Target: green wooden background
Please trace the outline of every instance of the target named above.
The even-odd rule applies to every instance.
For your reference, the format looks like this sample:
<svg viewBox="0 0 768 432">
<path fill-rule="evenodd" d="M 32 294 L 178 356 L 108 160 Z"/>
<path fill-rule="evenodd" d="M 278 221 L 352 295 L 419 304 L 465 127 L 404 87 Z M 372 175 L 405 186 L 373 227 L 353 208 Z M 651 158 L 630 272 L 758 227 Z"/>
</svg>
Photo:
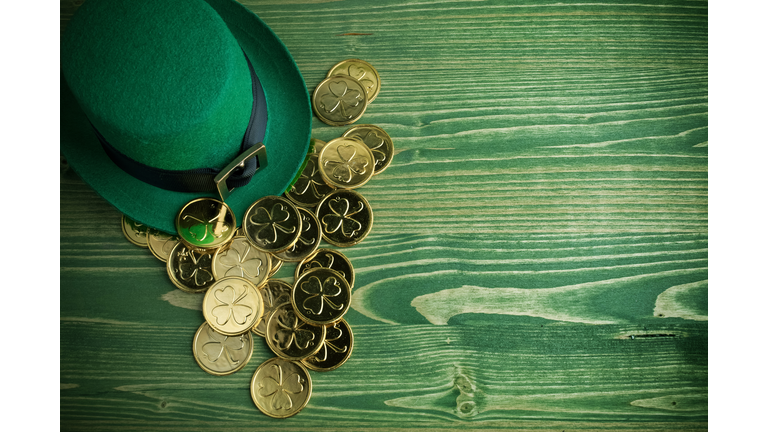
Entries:
<svg viewBox="0 0 768 432">
<path fill-rule="evenodd" d="M 146 250 L 130 245 L 120 233 L 120 214 L 62 164 L 60 210 L 60 423 L 63 430 L 435 430 L 439 429 L 594 430 L 706 430 L 708 423 L 707 218 L 708 136 L 707 3 L 703 1 L 419 1 L 385 0 L 379 1 L 243 1 L 269 25 L 290 49 L 311 91 L 335 62 L 360 57 L 378 68 L 383 90 L 358 123 L 378 124 L 392 136 L 397 153 L 391 166 L 360 189 L 375 210 L 373 233 L 360 245 L 343 250 L 357 271 L 352 307 L 346 316 L 356 337 L 352 358 L 336 372 L 312 373 L 313 397 L 301 414 L 286 420 L 269 419 L 255 408 L 248 393 L 251 374 L 271 353 L 261 340 L 245 370 L 227 377 L 211 377 L 197 366 L 191 354 L 192 337 L 203 320 L 199 295 L 185 294 L 170 284 L 163 265 Z M 347 129 L 313 120 L 313 136 L 327 141 Z M 80 2 L 61 1 L 62 30 Z M 286 265 L 276 276 L 292 283 L 293 265 Z"/>
</svg>

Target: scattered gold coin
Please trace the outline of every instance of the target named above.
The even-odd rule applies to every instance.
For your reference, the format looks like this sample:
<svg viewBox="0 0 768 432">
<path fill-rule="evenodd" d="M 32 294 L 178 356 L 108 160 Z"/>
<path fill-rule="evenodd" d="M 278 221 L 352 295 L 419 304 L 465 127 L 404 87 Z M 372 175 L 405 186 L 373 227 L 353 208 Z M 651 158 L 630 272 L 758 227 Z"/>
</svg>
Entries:
<svg viewBox="0 0 768 432">
<path fill-rule="evenodd" d="M 213 249 L 205 250 L 193 249 L 188 247 L 184 244 L 179 242 L 173 248 L 166 263 L 166 268 L 170 279 L 175 286 L 183 291 L 190 293 L 200 293 L 205 291 L 212 286 L 215 281 L 213 275 L 212 265 Z"/>
<path fill-rule="evenodd" d="M 235 276 L 245 278 L 257 288 L 266 283 L 271 267 L 271 254 L 259 250 L 252 246 L 246 237 L 234 237 L 232 241 L 228 246 L 217 249 L 213 257 L 213 275 L 216 280 L 231 276 Z"/>
<path fill-rule="evenodd" d="M 309 323 L 319 325 L 327 325 L 339 321 L 349 308 L 350 304 L 351 292 L 350 288 L 343 276 L 333 270 L 326 268 L 316 268 L 303 273 L 296 281 L 292 291 L 291 302 L 295 311 L 301 319 Z"/>
<path fill-rule="evenodd" d="M 294 262 L 298 262 L 309 256 L 313 255 L 319 246 L 321 237 L 319 222 L 314 214 L 305 208 L 298 207 L 302 220 L 302 231 L 296 243 L 292 247 L 285 251 L 273 254 L 283 261 Z"/>
<path fill-rule="evenodd" d="M 265 252 L 274 253 L 285 251 L 294 245 L 298 239 L 302 229 L 301 218 L 295 205 L 285 198 L 276 196 L 267 196 L 258 200 L 247 209 L 244 216 L 243 225 L 246 236 L 253 246 Z"/>
<path fill-rule="evenodd" d="M 312 96 L 312 108 L 318 118 L 325 123 L 334 126 L 340 126 L 353 123 L 362 117 L 368 103 L 365 89 L 358 81 L 346 75 L 338 75 L 329 77 L 322 81 L 315 89 Z"/>
<path fill-rule="evenodd" d="M 360 243 L 371 231 L 373 224 L 373 212 L 367 200 L 360 194 L 352 190 L 338 189 L 327 196 L 317 207 L 316 214 L 321 224 L 323 238 L 329 243 L 341 247 L 348 247 Z"/>
<path fill-rule="evenodd" d="M 254 286 L 247 279 L 236 277 L 226 277 L 215 282 L 208 290 L 203 300 L 202 309 L 206 321 L 216 332 L 229 336 L 235 336 L 248 332 L 257 322 L 261 317 L 263 309 L 262 297 Z"/>
<path fill-rule="evenodd" d="M 353 189 L 361 186 L 368 182 L 373 175 L 375 166 L 373 154 L 366 144 L 356 139 L 342 137 L 331 140 L 324 146 L 319 155 L 319 170 L 324 181 L 329 185 L 335 188 Z"/>
<path fill-rule="evenodd" d="M 302 364 L 311 370 L 321 372 L 334 370 L 339 367 L 347 361 L 351 355 L 354 341 L 353 334 L 347 322 L 343 318 L 341 320 L 326 328 L 326 337 L 323 345 L 317 353 L 302 360 Z"/>
<path fill-rule="evenodd" d="M 374 160 L 374 175 L 378 174 L 388 167 L 394 154 L 394 146 L 391 138 L 384 130 L 377 126 L 371 125 L 356 125 L 344 132 L 343 137 L 358 139 L 363 142 L 371 149 Z"/>
<path fill-rule="evenodd" d="M 147 232 L 147 242 L 149 249 L 154 256 L 163 262 L 166 262 L 172 250 L 179 241 L 177 237 L 158 230 L 151 228 Z"/>
<path fill-rule="evenodd" d="M 265 338 L 270 349 L 281 358 L 288 360 L 300 360 L 314 354 L 319 351 L 325 338 L 326 330 L 325 326 L 319 326 L 307 323 L 298 316 L 290 303 L 285 303 L 276 307 L 268 319 Z"/>
<path fill-rule="evenodd" d="M 206 321 L 198 328 L 193 341 L 193 354 L 196 361 L 201 368 L 210 374 L 220 376 L 232 374 L 243 368 L 251 358 L 253 350 L 253 340 L 249 333 L 237 336 L 226 336 L 218 333 L 209 326 Z"/>
<path fill-rule="evenodd" d="M 137 222 L 123 214 L 121 220 L 122 231 L 127 240 L 133 244 L 142 247 L 148 247 L 147 240 L 147 232 L 148 228 L 147 226 Z"/>
<path fill-rule="evenodd" d="M 257 408 L 268 416 L 276 418 L 285 418 L 295 415 L 307 405 L 312 393 L 312 383 L 309 373 L 305 367 L 299 363 L 285 360 L 280 358 L 273 358 L 266 361 L 259 366 L 252 377 L 250 389 L 252 399 Z"/>
<path fill-rule="evenodd" d="M 329 268 L 341 274 L 349 284 L 350 289 L 354 288 L 355 275 L 353 267 L 348 258 L 342 253 L 332 249 L 322 248 L 317 250 L 314 256 L 306 258 L 300 263 L 296 267 L 294 276 L 296 280 L 304 273 L 315 268 Z"/>
<path fill-rule="evenodd" d="M 234 235 L 236 228 L 236 219 L 231 209 L 223 202 L 210 198 L 200 198 L 189 202 L 182 208 L 176 218 L 175 225 L 181 242 L 192 248 L 216 248 L 229 242 Z"/>
<path fill-rule="evenodd" d="M 271 279 L 259 290 L 262 297 L 264 309 L 261 320 L 250 330 L 254 333 L 262 337 L 266 337 L 266 328 L 268 319 L 274 310 L 279 306 L 285 304 L 290 304 L 292 286 L 283 281 L 275 279 Z"/>
</svg>

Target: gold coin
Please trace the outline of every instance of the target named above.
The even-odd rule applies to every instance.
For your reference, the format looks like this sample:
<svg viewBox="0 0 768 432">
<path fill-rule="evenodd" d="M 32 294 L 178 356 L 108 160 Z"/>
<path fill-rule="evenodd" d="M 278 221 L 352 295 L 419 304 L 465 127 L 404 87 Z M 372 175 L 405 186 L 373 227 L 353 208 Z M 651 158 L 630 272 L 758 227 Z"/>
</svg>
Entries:
<svg viewBox="0 0 768 432">
<path fill-rule="evenodd" d="M 329 193 L 335 189 L 334 187 L 327 185 L 322 176 L 319 169 L 318 162 L 319 150 L 316 149 L 316 152 L 310 155 L 308 162 L 299 178 L 289 190 L 285 192 L 285 196 L 298 206 L 308 207 L 313 208 Z"/>
<path fill-rule="evenodd" d="M 273 254 L 269 254 L 271 255 L 271 269 L 269 273 L 269 277 L 271 277 L 275 275 L 283 265 L 283 261 L 277 257 Z"/>
<path fill-rule="evenodd" d="M 261 320 L 250 330 L 260 337 L 265 337 L 267 322 L 273 311 L 279 306 L 285 304 L 290 304 L 292 286 L 283 281 L 275 279 L 270 279 L 259 291 L 262 296 L 263 304 L 264 308 Z"/>
<path fill-rule="evenodd" d="M 129 218 L 123 214 L 121 220 L 121 225 L 122 231 L 127 240 L 133 244 L 142 247 L 148 247 L 147 238 L 147 233 L 148 227 Z"/>
<path fill-rule="evenodd" d="M 255 372 L 252 378 L 250 389 L 253 402 L 260 411 L 273 418 L 285 418 L 295 415 L 305 407 L 312 395 L 312 383 L 309 373 L 305 367 L 299 363 L 276 358 L 272 358 L 261 364 Z"/>
<path fill-rule="evenodd" d="M 369 203 L 362 195 L 352 190 L 339 189 L 328 195 L 317 207 L 316 214 L 320 222 L 323 238 L 329 243 L 341 247 L 348 247 L 358 244 L 370 233 L 373 223 L 373 213 Z"/>
<path fill-rule="evenodd" d="M 156 229 L 150 228 L 147 232 L 147 241 L 149 249 L 154 256 L 163 262 L 167 262 L 170 253 L 178 242 L 178 237 L 163 232 Z"/>
<path fill-rule="evenodd" d="M 354 139 L 341 137 L 331 140 L 323 148 L 318 156 L 319 164 L 319 170 L 323 179 L 327 184 L 336 188 L 353 189 L 361 186 L 368 182 L 373 175 L 375 165 L 372 151 L 361 141 Z"/>
<path fill-rule="evenodd" d="M 374 160 L 374 175 L 381 173 L 391 163 L 394 153 L 394 147 L 391 137 L 382 129 L 373 125 L 356 125 L 344 132 L 343 137 L 354 138 L 358 139 L 363 142 L 371 149 Z"/>
<path fill-rule="evenodd" d="M 268 319 L 265 338 L 272 351 L 281 358 L 288 360 L 300 360 L 314 354 L 319 351 L 325 338 L 326 330 L 325 326 L 319 326 L 307 323 L 298 316 L 289 302 L 277 306 Z"/>
<path fill-rule="evenodd" d="M 202 369 L 210 374 L 219 376 L 228 375 L 238 371 L 246 365 L 252 356 L 253 348 L 253 340 L 249 333 L 237 336 L 226 336 L 218 333 L 209 326 L 205 321 L 196 332 L 193 342 L 193 353 L 195 360 Z"/>
<path fill-rule="evenodd" d="M 364 87 L 356 80 L 346 75 L 330 76 L 322 81 L 315 89 L 312 96 L 312 108 L 318 118 L 325 123 L 334 126 L 340 126 L 354 123 L 362 116 L 367 106 L 367 97 Z"/>
<path fill-rule="evenodd" d="M 246 236 L 253 246 L 260 250 L 274 254 L 288 249 L 295 244 L 299 237 L 302 228 L 300 215 L 295 205 L 285 198 L 276 196 L 267 196 L 258 200 L 247 209 L 244 216 L 243 225 Z"/>
<path fill-rule="evenodd" d="M 348 75 L 360 83 L 365 90 L 368 103 L 373 102 L 380 90 L 381 84 L 380 77 L 376 69 L 371 65 L 363 60 L 355 59 L 348 59 L 337 64 L 330 69 L 327 75 L 329 77 L 336 75 Z"/>
<path fill-rule="evenodd" d="M 234 237 L 232 241 L 228 246 L 224 246 L 217 249 L 213 257 L 213 275 L 216 280 L 231 276 L 241 277 L 246 279 L 258 288 L 266 282 L 271 268 L 271 254 L 259 250 L 253 247 L 246 237 Z"/>
<path fill-rule="evenodd" d="M 349 308 L 351 296 L 351 289 L 342 275 L 328 268 L 316 268 L 303 273 L 296 281 L 292 291 L 291 302 L 298 316 L 303 320 L 309 323 L 319 325 L 327 325 L 339 321 Z"/>
<path fill-rule="evenodd" d="M 321 248 L 313 256 L 306 258 L 300 263 L 296 267 L 294 276 L 296 280 L 304 273 L 314 268 L 329 268 L 341 274 L 349 284 L 351 290 L 354 288 L 355 274 L 352 264 L 344 254 L 336 250 Z"/>
<path fill-rule="evenodd" d="M 238 277 L 226 277 L 215 282 L 206 293 L 203 301 L 202 310 L 206 321 L 215 331 L 228 336 L 240 335 L 250 330 L 262 316 L 263 304 L 261 296 L 257 290 L 248 280 Z"/>
<path fill-rule="evenodd" d="M 347 361 L 351 355 L 353 347 L 353 334 L 347 322 L 343 318 L 341 320 L 326 328 L 326 337 L 323 345 L 318 353 L 302 360 L 302 364 L 311 370 L 321 372 L 334 370 L 339 367 Z"/>
<path fill-rule="evenodd" d="M 281 260 L 291 262 L 297 262 L 301 261 L 305 258 L 314 254 L 320 244 L 321 236 L 319 222 L 314 214 L 305 208 L 298 207 L 302 220 L 302 231 L 297 242 L 292 247 L 285 251 L 273 254 Z"/>
<path fill-rule="evenodd" d="M 223 202 L 210 198 L 198 198 L 186 204 L 177 215 L 175 222 L 180 241 L 191 248 L 216 248 L 229 242 L 234 235 L 236 228 L 236 219 L 231 209 Z"/>
<path fill-rule="evenodd" d="M 205 291 L 212 286 L 215 281 L 212 272 L 212 258 L 215 250 L 204 250 L 192 249 L 179 242 L 173 248 L 166 263 L 166 268 L 170 279 L 174 285 L 183 291 L 191 293 L 200 293 Z"/>
</svg>

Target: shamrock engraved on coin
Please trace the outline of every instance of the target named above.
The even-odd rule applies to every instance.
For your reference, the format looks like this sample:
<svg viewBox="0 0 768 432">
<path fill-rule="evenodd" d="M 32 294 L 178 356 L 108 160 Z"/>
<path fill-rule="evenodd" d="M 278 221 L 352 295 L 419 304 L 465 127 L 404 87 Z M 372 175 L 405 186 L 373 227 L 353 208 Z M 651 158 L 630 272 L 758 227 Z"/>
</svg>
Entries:
<svg viewBox="0 0 768 432">
<path fill-rule="evenodd" d="M 385 139 L 377 134 L 377 132 L 371 129 L 364 137 L 360 137 L 371 150 L 374 156 L 375 165 L 382 165 L 386 159 L 386 155 L 384 151 L 379 149 L 385 145 Z"/>
<path fill-rule="evenodd" d="M 230 227 L 220 221 L 221 215 L 219 214 L 206 221 L 200 219 L 192 215 L 187 214 L 182 217 L 182 220 L 186 222 L 192 220 L 198 223 L 187 228 L 190 235 L 197 241 L 202 242 L 207 240 L 209 234 L 216 239 L 222 238 L 230 229 Z M 222 207 L 222 212 L 225 210 Z"/>
<path fill-rule="evenodd" d="M 294 314 L 292 310 L 284 309 L 282 314 L 277 315 L 277 321 L 278 329 L 275 334 L 274 341 L 281 350 L 286 351 L 290 348 L 291 344 L 302 350 L 306 349 L 313 344 L 315 336 L 313 332 L 302 328 L 306 324 Z"/>
<path fill-rule="evenodd" d="M 211 266 L 210 261 L 210 254 L 203 253 L 196 257 L 194 251 L 183 248 L 179 255 L 179 276 L 183 281 L 188 282 L 193 279 L 196 286 L 200 287 L 210 283 L 214 279 L 210 270 Z"/>
<path fill-rule="evenodd" d="M 217 289 L 214 293 L 214 297 L 219 304 L 211 310 L 212 315 L 216 318 L 218 325 L 226 325 L 232 317 L 237 325 L 243 325 L 249 316 L 253 313 L 253 309 L 249 306 L 237 304 L 247 296 L 248 290 L 244 287 L 243 292 L 238 296 L 236 296 L 236 291 L 230 284 L 225 287 Z"/>
<path fill-rule="evenodd" d="M 258 207 L 255 212 L 250 218 L 250 222 L 260 228 L 256 231 L 256 238 L 263 241 L 267 244 L 274 244 L 277 240 L 277 231 L 279 230 L 286 234 L 292 234 L 296 232 L 296 227 L 290 225 L 284 226 L 280 224 L 286 222 L 290 217 L 290 213 L 285 210 L 285 206 L 280 203 L 276 203 L 269 212 L 265 207 Z"/>
<path fill-rule="evenodd" d="M 308 162 L 300 177 L 292 187 L 292 192 L 303 195 L 309 191 L 316 199 L 323 197 L 333 189 L 330 186 L 326 185 L 322 178 L 317 166 L 317 156 L 315 153 Z"/>
<path fill-rule="evenodd" d="M 305 310 L 317 315 L 321 315 L 325 302 L 331 309 L 340 310 L 344 307 L 343 301 L 338 305 L 329 299 L 331 297 L 338 297 L 342 290 L 337 279 L 332 276 L 327 278 L 321 282 L 319 278 L 313 275 L 309 279 L 301 284 L 301 290 L 310 296 L 304 300 L 302 304 Z"/>
<path fill-rule="evenodd" d="M 310 359 L 316 362 L 325 362 L 328 358 L 328 348 L 338 354 L 346 353 L 348 349 L 348 345 L 338 346 L 332 342 L 339 340 L 343 335 L 342 330 L 338 328 L 339 323 L 335 323 L 331 326 L 327 327 L 326 332 L 326 338 L 323 345 L 318 353 L 310 357 Z"/>
<path fill-rule="evenodd" d="M 356 64 L 352 64 L 348 69 L 348 75 L 352 77 L 357 80 L 360 84 L 364 86 L 365 90 L 369 93 L 373 91 L 376 85 L 375 81 L 371 80 L 366 77 L 367 73 L 364 68 Z"/>
<path fill-rule="evenodd" d="M 364 156 L 358 155 L 357 150 L 354 145 L 341 145 L 335 150 L 339 160 L 329 159 L 325 160 L 325 167 L 332 166 L 332 177 L 344 183 L 349 183 L 353 177 L 353 173 L 360 175 L 366 174 L 369 162 Z"/>
<path fill-rule="evenodd" d="M 135 221 L 131 221 L 130 224 L 132 230 L 134 234 L 138 236 L 147 232 L 148 228 L 143 224 Z"/>
<path fill-rule="evenodd" d="M 301 393 L 304 389 L 301 377 L 297 374 L 291 372 L 286 378 L 280 365 L 271 365 L 266 376 L 259 384 L 259 394 L 263 397 L 267 398 L 271 397 L 271 405 L 274 410 L 281 410 L 279 409 L 290 410 L 293 406 L 293 402 L 290 396 Z"/>
<path fill-rule="evenodd" d="M 253 278 L 258 277 L 261 273 L 263 263 L 261 259 L 257 258 L 246 260 L 246 258 L 251 249 L 250 245 L 245 242 L 233 243 L 229 250 L 223 252 L 219 261 L 221 265 L 228 268 L 224 276 L 235 276 Z"/>
<path fill-rule="evenodd" d="M 235 366 L 239 364 L 241 360 L 236 358 L 235 352 L 243 349 L 245 343 L 242 336 L 234 337 L 229 337 L 218 333 L 208 326 L 207 329 L 207 335 L 211 342 L 207 342 L 202 346 L 202 350 L 205 356 L 212 362 L 216 362 L 224 355 L 223 359 L 227 361 L 230 365 Z"/>
<path fill-rule="evenodd" d="M 334 256 L 330 254 L 318 254 L 305 266 L 305 270 L 309 270 L 315 268 L 333 268 Z M 323 265 L 320 261 L 321 256 L 325 256 L 328 260 L 328 265 Z M 344 272 L 339 272 L 343 276 L 344 276 Z"/>
<path fill-rule="evenodd" d="M 333 233 L 341 228 L 342 234 L 346 237 L 352 237 L 358 234 L 359 230 L 362 229 L 362 223 L 351 217 L 361 212 L 364 208 L 364 203 L 358 200 L 358 208 L 350 213 L 350 202 L 346 198 L 336 197 L 327 202 L 332 212 L 333 213 L 323 216 L 322 221 L 325 226 L 325 232 Z"/>
<path fill-rule="evenodd" d="M 331 81 L 328 86 L 329 93 L 324 94 L 320 99 L 320 106 L 324 109 L 326 113 L 336 113 L 338 109 L 344 118 L 351 119 L 355 114 L 348 114 L 348 109 L 358 106 L 360 102 L 364 100 L 364 96 L 357 90 L 353 89 L 349 89 L 347 83 L 342 80 Z"/>
<path fill-rule="evenodd" d="M 301 213 L 302 221 L 302 231 L 298 239 L 296 244 L 289 249 L 288 252 L 294 252 L 301 247 L 300 243 L 306 246 L 313 245 L 316 241 L 316 237 L 311 237 L 311 235 L 305 235 L 306 233 L 311 232 L 313 227 L 311 219 L 307 216 Z"/>
<path fill-rule="evenodd" d="M 334 267 L 334 256 L 329 253 L 318 253 L 309 263 L 304 266 L 304 272 L 316 268 L 328 268 L 333 269 L 338 272 L 341 276 L 346 278 L 346 273 L 339 269 Z M 324 264 L 320 261 L 323 257 L 327 258 L 327 264 Z"/>
</svg>

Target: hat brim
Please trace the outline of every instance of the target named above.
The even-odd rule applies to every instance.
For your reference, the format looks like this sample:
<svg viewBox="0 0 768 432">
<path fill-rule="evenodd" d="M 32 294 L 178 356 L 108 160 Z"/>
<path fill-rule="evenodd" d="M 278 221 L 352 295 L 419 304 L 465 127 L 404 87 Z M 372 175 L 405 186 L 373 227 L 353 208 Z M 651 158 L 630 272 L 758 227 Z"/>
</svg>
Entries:
<svg viewBox="0 0 768 432">
<path fill-rule="evenodd" d="M 305 82 L 295 62 L 282 42 L 262 20 L 242 5 L 232 0 L 206 0 L 219 14 L 250 59 L 262 85 L 267 103 L 268 119 L 263 142 L 267 150 L 268 166 L 258 170 L 248 185 L 236 189 L 226 202 L 232 210 L 239 226 L 246 209 L 262 196 L 282 194 L 296 175 L 308 151 L 311 128 L 312 111 Z M 76 173 L 100 195 L 128 217 L 146 225 L 170 233 L 175 233 L 174 220 L 179 210 L 189 201 L 205 196 L 218 198 L 217 193 L 186 193 L 169 191 L 152 186 L 129 175 L 113 163 L 103 150 L 87 118 L 79 106 L 63 78 L 61 78 L 60 101 L 60 150 Z"/>
</svg>

